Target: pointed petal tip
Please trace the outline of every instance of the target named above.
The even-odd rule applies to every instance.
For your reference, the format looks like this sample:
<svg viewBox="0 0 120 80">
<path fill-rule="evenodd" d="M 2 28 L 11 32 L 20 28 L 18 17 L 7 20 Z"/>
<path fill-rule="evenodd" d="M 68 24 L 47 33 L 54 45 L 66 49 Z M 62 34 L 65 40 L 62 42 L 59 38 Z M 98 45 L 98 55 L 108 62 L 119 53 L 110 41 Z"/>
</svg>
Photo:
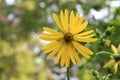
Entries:
<svg viewBox="0 0 120 80">
<path fill-rule="evenodd" d="M 117 49 L 114 45 L 111 45 L 112 51 L 116 54 L 118 54 Z"/>
<path fill-rule="evenodd" d="M 48 56 L 47 59 L 50 59 Z"/>
<path fill-rule="evenodd" d="M 72 10 L 71 12 L 73 13 L 75 11 Z"/>
<path fill-rule="evenodd" d="M 70 65 L 66 65 L 66 68 L 70 67 L 68 66 Z"/>
<path fill-rule="evenodd" d="M 67 11 L 69 10 L 65 8 L 65 11 Z"/>
<path fill-rule="evenodd" d="M 95 38 L 95 41 L 99 40 L 97 39 L 99 38 Z"/>
<path fill-rule="evenodd" d="M 94 53 L 93 52 L 88 55 L 93 55 Z"/>
<path fill-rule="evenodd" d="M 43 30 L 45 30 L 49 27 L 42 27 Z"/>
<path fill-rule="evenodd" d="M 54 64 L 57 64 L 59 62 L 55 60 L 54 59 Z"/>
<path fill-rule="evenodd" d="M 77 63 L 80 64 L 82 62 L 80 61 Z"/>
<path fill-rule="evenodd" d="M 76 64 L 77 63 L 73 63 L 74 67 Z"/>
<path fill-rule="evenodd" d="M 65 66 L 63 65 L 65 64 L 60 64 L 61 67 Z"/>
<path fill-rule="evenodd" d="M 70 14 L 70 15 L 74 15 L 74 11 L 72 10 Z"/>
<path fill-rule="evenodd" d="M 52 13 L 53 18 L 55 19 L 57 16 L 55 13 Z"/>
<path fill-rule="evenodd" d="M 64 13 L 63 12 L 63 10 L 60 10 L 60 14 Z"/>
<path fill-rule="evenodd" d="M 51 59 L 51 57 L 49 56 L 47 56 L 47 59 Z"/>
</svg>

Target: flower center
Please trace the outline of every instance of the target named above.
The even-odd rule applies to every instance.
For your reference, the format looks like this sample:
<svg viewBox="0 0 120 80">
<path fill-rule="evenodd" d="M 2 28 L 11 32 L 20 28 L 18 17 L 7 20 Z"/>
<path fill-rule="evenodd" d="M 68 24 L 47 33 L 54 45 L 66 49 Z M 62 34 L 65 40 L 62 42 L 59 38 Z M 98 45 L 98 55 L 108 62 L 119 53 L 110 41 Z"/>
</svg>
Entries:
<svg viewBox="0 0 120 80">
<path fill-rule="evenodd" d="M 73 35 L 70 33 L 66 33 L 64 37 L 64 38 L 66 42 L 70 42 L 73 38 Z"/>
</svg>

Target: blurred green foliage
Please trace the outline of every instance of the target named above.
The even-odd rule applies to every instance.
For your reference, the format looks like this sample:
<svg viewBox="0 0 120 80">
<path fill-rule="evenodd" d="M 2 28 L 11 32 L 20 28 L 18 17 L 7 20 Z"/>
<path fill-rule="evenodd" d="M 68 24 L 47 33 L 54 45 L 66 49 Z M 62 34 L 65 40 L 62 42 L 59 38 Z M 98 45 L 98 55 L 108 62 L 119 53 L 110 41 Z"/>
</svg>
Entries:
<svg viewBox="0 0 120 80">
<path fill-rule="evenodd" d="M 107 38 L 111 40 L 111 44 L 118 45 L 120 42 L 120 36 L 119 38 L 120 31 L 119 26 L 120 28 L 120 5 L 116 7 L 111 7 L 111 3 L 112 1 L 116 1 L 118 0 L 0 0 L 0 80 L 65 80 L 65 76 L 60 78 L 61 74 L 66 73 L 61 71 L 65 68 L 61 68 L 57 65 L 54 65 L 51 60 L 47 60 L 45 59 L 45 55 L 41 54 L 40 46 L 41 47 L 42 47 L 41 43 L 43 42 L 39 41 L 38 37 L 42 30 L 42 27 L 45 26 L 55 28 L 56 26 L 52 18 L 51 13 L 56 12 L 58 15 L 61 9 L 62 9 L 75 10 L 73 11 L 82 13 L 89 22 L 88 28 L 98 29 L 103 33 L 108 26 L 112 26 L 116 27 L 114 33 Z M 79 79 L 77 80 L 95 80 L 95 79 L 92 75 L 91 71 L 88 69 L 96 69 L 102 73 L 104 74 L 105 72 L 102 67 L 105 62 L 109 59 L 108 55 L 100 54 L 102 55 L 98 55 L 87 62 L 84 58 L 82 59 L 83 63 L 79 66 L 79 64 L 73 71 Z M 111 51 L 111 48 L 98 43 L 92 43 L 91 45 L 87 44 L 87 46 L 91 48 L 94 52 L 105 50 Z M 106 7 L 108 13 L 107 14 L 107 15 L 100 19 L 95 18 L 95 12 L 99 12 Z M 112 76 L 111 80 L 118 80 L 120 79 L 119 74 L 120 76 L 120 72 L 118 72 L 117 75 Z M 98 15 L 99 16 L 104 15 L 105 13 L 104 12 Z M 91 12 L 94 10 L 93 14 Z M 13 1 L 13 3 L 9 3 L 11 2 Z M 56 77 L 58 78 L 60 79 L 56 79 Z M 120 1 L 117 2 L 120 3 Z M 103 57 L 105 58 L 100 58 Z"/>
</svg>

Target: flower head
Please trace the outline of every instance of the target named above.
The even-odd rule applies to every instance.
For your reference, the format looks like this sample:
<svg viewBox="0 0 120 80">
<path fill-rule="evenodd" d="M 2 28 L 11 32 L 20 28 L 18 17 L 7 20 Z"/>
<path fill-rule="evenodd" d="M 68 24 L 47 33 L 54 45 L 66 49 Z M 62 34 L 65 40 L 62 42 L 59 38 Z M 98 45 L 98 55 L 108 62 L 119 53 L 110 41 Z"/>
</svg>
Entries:
<svg viewBox="0 0 120 80">
<path fill-rule="evenodd" d="M 68 67 L 70 63 L 70 60 L 75 66 L 77 62 L 78 63 L 82 62 L 81 61 L 80 58 L 78 54 L 78 52 L 82 55 L 87 58 L 90 58 L 90 55 L 94 54 L 93 53 L 92 51 L 80 44 L 80 42 L 94 42 L 98 39 L 96 38 L 92 38 L 96 35 L 93 32 L 93 30 L 89 30 L 87 31 L 85 30 L 87 26 L 88 22 L 89 21 L 84 21 L 84 16 L 80 17 L 80 15 L 78 12 L 75 16 L 73 11 L 70 12 L 70 16 L 69 18 L 68 11 L 69 10 L 65 9 L 64 13 L 61 9 L 60 13 L 60 17 L 59 19 L 55 13 L 51 14 L 53 15 L 53 18 L 56 23 L 61 31 L 62 32 L 59 32 L 55 30 L 51 29 L 47 27 L 43 27 L 43 30 L 49 32 L 47 33 L 43 33 L 40 35 L 40 39 L 51 41 L 52 42 L 48 44 L 43 47 L 42 49 L 44 53 L 48 53 L 49 55 L 47 57 L 48 59 L 54 57 L 52 56 L 56 56 L 55 60 L 54 61 L 55 65 L 58 61 L 60 61 L 60 65 L 62 66 L 66 65 L 64 66 Z"/>
<path fill-rule="evenodd" d="M 118 65 L 120 64 L 120 43 L 117 49 L 114 45 L 111 45 L 112 50 L 114 54 L 112 55 L 110 60 L 106 65 L 105 63 L 104 68 L 106 68 L 110 66 L 113 66 L 114 68 L 114 75 L 116 73 L 118 69 Z"/>
<path fill-rule="evenodd" d="M 109 40 L 105 40 L 104 43 L 104 45 L 108 47 L 109 45 L 110 47 L 111 41 Z"/>
</svg>

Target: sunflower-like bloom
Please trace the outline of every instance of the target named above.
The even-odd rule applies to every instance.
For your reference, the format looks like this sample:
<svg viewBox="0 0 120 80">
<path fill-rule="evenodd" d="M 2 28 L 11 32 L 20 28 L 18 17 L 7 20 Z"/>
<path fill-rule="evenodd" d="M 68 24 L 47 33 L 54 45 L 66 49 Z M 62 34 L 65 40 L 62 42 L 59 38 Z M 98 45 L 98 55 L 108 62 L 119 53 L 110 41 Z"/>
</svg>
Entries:
<svg viewBox="0 0 120 80">
<path fill-rule="evenodd" d="M 56 23 L 61 31 L 62 32 L 59 32 L 55 30 L 51 29 L 47 27 L 43 27 L 43 30 L 47 32 L 48 33 L 43 33 L 40 35 L 40 39 L 47 40 L 47 41 L 51 41 L 52 42 L 48 44 L 43 47 L 42 49 L 44 53 L 48 53 L 49 55 L 47 57 L 48 59 L 54 57 L 52 56 L 56 56 L 55 60 L 54 61 L 55 65 L 58 61 L 60 61 L 60 65 L 62 66 L 66 65 L 64 66 L 68 67 L 70 63 L 70 60 L 75 66 L 78 63 L 82 62 L 81 61 L 78 55 L 78 52 L 82 55 L 87 58 L 90 58 L 90 55 L 94 54 L 93 53 L 92 51 L 80 44 L 80 42 L 94 42 L 98 39 L 97 38 L 93 38 L 95 35 L 93 30 L 89 30 L 87 31 L 85 30 L 87 26 L 88 22 L 89 21 L 82 21 L 84 20 L 84 16 L 80 17 L 80 15 L 78 12 L 75 16 L 73 11 L 70 12 L 70 16 L 69 18 L 68 11 L 69 10 L 65 9 L 64 13 L 61 9 L 60 13 L 60 17 L 59 19 L 55 13 L 51 14 L 53 15 L 53 18 Z"/>
<path fill-rule="evenodd" d="M 116 73 L 118 69 L 118 65 L 120 64 L 120 43 L 117 49 L 114 45 L 111 45 L 112 50 L 114 54 L 112 55 L 110 60 L 106 65 L 105 63 L 104 68 L 106 68 L 110 66 L 110 65 L 114 67 L 114 75 Z"/>
</svg>

